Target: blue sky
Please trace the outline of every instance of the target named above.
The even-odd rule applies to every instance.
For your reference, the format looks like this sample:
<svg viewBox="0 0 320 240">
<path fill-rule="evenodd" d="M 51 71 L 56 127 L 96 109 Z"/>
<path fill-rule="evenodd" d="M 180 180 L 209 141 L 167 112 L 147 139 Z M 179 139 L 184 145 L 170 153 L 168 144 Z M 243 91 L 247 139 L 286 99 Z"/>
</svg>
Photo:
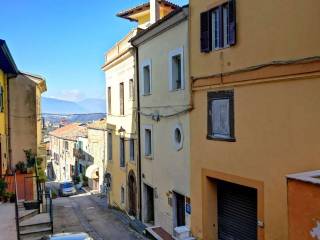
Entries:
<svg viewBox="0 0 320 240">
<path fill-rule="evenodd" d="M 104 98 L 105 84 L 104 75 L 101 69 L 104 58 L 104 53 L 116 42 L 124 36 L 130 29 L 134 28 L 136 24 L 114 16 L 117 12 L 144 2 L 148 0 L 1 0 L 0 29 L 0 38 L 5 40 L 17 65 L 20 70 L 44 76 L 47 81 L 48 90 L 45 96 L 75 101 L 87 98 Z M 172 2 L 182 5 L 186 4 L 189 0 L 173 0 Z"/>
</svg>

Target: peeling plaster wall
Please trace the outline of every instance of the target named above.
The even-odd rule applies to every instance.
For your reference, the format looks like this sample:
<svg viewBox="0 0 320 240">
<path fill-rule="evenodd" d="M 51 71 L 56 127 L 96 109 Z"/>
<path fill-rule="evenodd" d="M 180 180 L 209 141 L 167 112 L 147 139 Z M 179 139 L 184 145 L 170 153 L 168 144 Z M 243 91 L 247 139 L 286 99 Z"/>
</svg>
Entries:
<svg viewBox="0 0 320 240">
<path fill-rule="evenodd" d="M 313 184 L 295 180 L 288 180 L 288 206 L 289 228 L 289 240 L 320 240 L 320 185 Z"/>
</svg>

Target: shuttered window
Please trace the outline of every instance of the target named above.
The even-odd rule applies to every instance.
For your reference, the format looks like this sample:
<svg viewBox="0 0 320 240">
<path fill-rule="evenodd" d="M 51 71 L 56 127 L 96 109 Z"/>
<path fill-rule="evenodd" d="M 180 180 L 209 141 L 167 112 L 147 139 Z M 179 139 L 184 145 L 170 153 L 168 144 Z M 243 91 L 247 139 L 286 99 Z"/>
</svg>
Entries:
<svg viewBox="0 0 320 240">
<path fill-rule="evenodd" d="M 120 83 L 120 115 L 124 115 L 124 83 Z"/>
<path fill-rule="evenodd" d="M 112 151 L 112 133 L 109 132 L 108 135 L 107 139 L 107 143 L 108 151 L 107 150 L 108 154 L 108 160 L 111 161 L 112 161 L 112 154 L 113 156 Z"/>
<path fill-rule="evenodd" d="M 108 87 L 108 114 L 111 114 L 111 87 Z"/>
<path fill-rule="evenodd" d="M 120 167 L 125 167 L 125 142 L 124 138 L 120 138 Z"/>
<path fill-rule="evenodd" d="M 134 100 L 134 84 L 133 79 L 130 79 L 129 82 L 129 98 L 130 100 Z"/>
<path fill-rule="evenodd" d="M 235 0 L 229 0 L 228 2 L 220 6 L 218 6 L 206 12 L 201 13 L 200 19 L 201 23 L 200 29 L 201 33 L 200 39 L 201 45 L 201 51 L 204 52 L 209 52 L 209 51 L 234 45 L 236 44 L 236 6 Z"/>
<path fill-rule="evenodd" d="M 208 139 L 225 140 L 234 141 L 234 106 L 233 91 L 220 91 L 216 92 L 209 92 L 208 95 Z"/>
<path fill-rule="evenodd" d="M 135 160 L 135 145 L 134 147 L 135 143 L 134 145 L 134 139 L 130 139 L 130 160 L 133 161 Z"/>
<path fill-rule="evenodd" d="M 4 110 L 4 93 L 2 85 L 0 88 L 0 112 L 3 112 Z"/>
</svg>

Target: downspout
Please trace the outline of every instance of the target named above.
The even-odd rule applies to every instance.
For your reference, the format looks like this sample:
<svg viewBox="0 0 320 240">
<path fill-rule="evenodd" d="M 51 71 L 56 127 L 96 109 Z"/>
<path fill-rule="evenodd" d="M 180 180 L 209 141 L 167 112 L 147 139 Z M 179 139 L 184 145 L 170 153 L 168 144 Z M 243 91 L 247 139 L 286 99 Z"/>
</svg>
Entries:
<svg viewBox="0 0 320 240">
<path fill-rule="evenodd" d="M 139 62 L 138 47 L 136 46 L 131 42 L 132 46 L 134 47 L 135 53 L 135 61 L 136 79 L 136 83 L 137 89 L 136 93 L 137 99 L 137 108 L 138 136 L 138 159 L 137 163 L 138 167 L 138 179 L 139 185 L 138 183 L 139 189 L 138 188 L 139 195 L 139 201 L 138 199 L 139 207 L 139 220 L 142 221 L 142 190 L 141 171 L 141 145 L 140 134 L 141 130 L 140 123 L 140 93 L 139 88 L 140 90 L 139 83 Z"/>
<path fill-rule="evenodd" d="M 8 161 L 9 165 L 8 168 L 10 175 L 12 172 L 12 144 L 10 134 L 11 136 L 11 132 L 10 115 L 10 82 L 9 80 L 13 78 L 17 77 L 17 75 L 9 76 L 8 74 L 7 79 L 7 120 L 6 118 L 7 125 L 6 127 L 7 131 L 6 135 L 7 133 L 8 143 L 7 141 L 8 147 Z"/>
</svg>

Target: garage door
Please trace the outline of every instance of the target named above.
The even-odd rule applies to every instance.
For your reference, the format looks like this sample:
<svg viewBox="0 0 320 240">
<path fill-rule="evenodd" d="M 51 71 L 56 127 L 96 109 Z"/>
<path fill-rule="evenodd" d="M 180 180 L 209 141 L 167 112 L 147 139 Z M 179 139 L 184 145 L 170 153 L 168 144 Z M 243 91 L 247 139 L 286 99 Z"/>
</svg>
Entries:
<svg viewBox="0 0 320 240">
<path fill-rule="evenodd" d="M 250 188 L 235 184 L 219 181 L 217 185 L 218 205 L 218 240 L 257 240 L 257 193 L 256 189 Z"/>
</svg>

